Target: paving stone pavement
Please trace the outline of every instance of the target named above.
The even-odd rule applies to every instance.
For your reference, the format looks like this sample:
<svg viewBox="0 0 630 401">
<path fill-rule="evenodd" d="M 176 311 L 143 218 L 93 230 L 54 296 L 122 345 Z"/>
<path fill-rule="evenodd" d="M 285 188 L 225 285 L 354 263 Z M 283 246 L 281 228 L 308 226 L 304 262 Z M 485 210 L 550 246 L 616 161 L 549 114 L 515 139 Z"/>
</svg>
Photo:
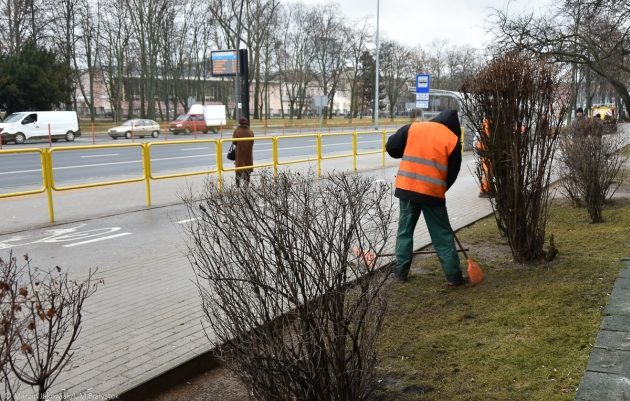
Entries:
<svg viewBox="0 0 630 401">
<path fill-rule="evenodd" d="M 201 324 L 204 320 L 192 270 L 181 247 L 168 249 L 156 255 L 139 255 L 123 263 L 99 267 L 99 274 L 106 282 L 85 305 L 84 322 L 70 368 L 63 372 L 51 392 L 80 398 L 89 394 L 105 397 L 123 393 L 209 350 L 209 343 Z M 474 161 L 471 154 L 466 154 L 459 178 L 447 195 L 447 204 L 454 230 L 467 225 L 491 213 L 490 201 L 478 198 L 478 188 L 472 174 Z M 369 168 L 369 166 L 380 166 L 380 155 L 361 157 L 359 174 L 392 182 L 397 170 L 397 161 L 389 160 L 385 168 Z M 417 249 L 431 242 L 422 218 L 416 230 L 414 241 Z M 351 160 L 341 160 L 329 164 L 325 170 L 346 171 L 352 168 Z M 292 169 L 308 169 L 306 165 Z"/>
<path fill-rule="evenodd" d="M 591 352 L 585 374 L 581 380 L 575 400 L 580 401 L 621 401 L 630 400 L 630 257 L 621 259 L 624 266 L 616 280 L 607 305 L 604 311 L 604 318 L 594 346 Z"/>
</svg>

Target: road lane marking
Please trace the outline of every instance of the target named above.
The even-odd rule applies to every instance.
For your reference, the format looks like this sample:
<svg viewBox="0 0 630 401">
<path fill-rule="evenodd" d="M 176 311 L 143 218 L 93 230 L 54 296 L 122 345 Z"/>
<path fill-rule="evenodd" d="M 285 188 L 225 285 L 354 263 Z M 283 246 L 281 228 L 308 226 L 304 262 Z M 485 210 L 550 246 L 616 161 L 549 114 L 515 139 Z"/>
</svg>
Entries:
<svg viewBox="0 0 630 401">
<path fill-rule="evenodd" d="M 100 154 L 98 155 L 82 155 L 79 157 L 84 158 L 89 158 L 100 157 L 104 157 L 119 156 L 119 154 Z"/>
<path fill-rule="evenodd" d="M 54 167 L 53 170 L 62 170 L 80 168 L 107 166 L 122 164 L 142 163 L 142 160 L 133 160 L 131 161 L 124 161 L 104 163 L 99 163 L 84 165 L 79 165 L 59 167 Z M 214 157 L 216 154 L 202 154 L 200 155 L 194 155 L 173 157 L 157 158 L 152 158 L 151 161 L 165 161 L 191 158 L 210 157 Z M 23 170 L 7 172 L 0 172 L 0 175 L 19 174 L 37 172 L 41 172 L 41 169 L 34 169 L 32 170 Z M 308 148 L 313 147 L 311 146 L 281 147 L 277 150 L 291 150 Z M 323 147 L 330 146 L 351 145 L 351 142 L 343 142 L 339 143 L 322 144 Z M 375 140 L 373 141 L 363 141 L 357 142 L 362 144 L 369 143 L 380 143 L 380 140 Z M 256 153 L 268 151 L 271 149 L 260 149 L 253 151 Z"/>
<path fill-rule="evenodd" d="M 87 244 L 96 242 L 115 238 L 130 235 L 133 233 L 125 232 L 121 233 L 104 237 L 97 238 L 89 240 L 79 242 L 65 245 L 62 246 L 64 247 L 70 247 Z"/>
<path fill-rule="evenodd" d="M 0 172 L 0 175 L 17 174 L 24 173 L 41 172 L 41 169 L 36 169 L 32 170 L 24 170 L 14 171 L 4 172 Z"/>
<path fill-rule="evenodd" d="M 187 151 L 198 150 L 202 150 L 209 149 L 209 147 L 198 147 L 196 148 L 183 148 L 179 150 L 183 151 Z"/>
<path fill-rule="evenodd" d="M 177 224 L 184 224 L 194 221 L 198 220 L 198 218 L 192 218 L 188 219 L 177 221 Z"/>
<path fill-rule="evenodd" d="M 180 156 L 176 157 L 156 158 L 152 158 L 151 161 L 165 161 L 169 160 L 186 159 L 190 158 L 209 157 L 213 157 L 216 155 L 214 154 L 200 154 L 200 155 Z"/>
</svg>

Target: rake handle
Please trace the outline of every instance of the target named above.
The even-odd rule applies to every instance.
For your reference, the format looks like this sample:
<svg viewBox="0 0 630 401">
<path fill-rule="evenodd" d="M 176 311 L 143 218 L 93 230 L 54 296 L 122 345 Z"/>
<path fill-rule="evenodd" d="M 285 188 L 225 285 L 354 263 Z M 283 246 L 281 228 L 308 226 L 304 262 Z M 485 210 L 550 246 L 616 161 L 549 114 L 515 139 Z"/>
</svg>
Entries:
<svg viewBox="0 0 630 401">
<path fill-rule="evenodd" d="M 454 231 L 453 232 L 453 236 L 457 243 L 461 251 L 464 255 L 467 260 L 468 258 L 468 256 L 466 252 L 461 243 L 457 237 Z"/>
<path fill-rule="evenodd" d="M 433 250 L 434 251 L 415 251 L 412 253 L 413 255 L 422 254 L 433 254 L 437 252 Z M 392 253 L 388 254 L 381 254 L 377 255 L 380 257 L 389 257 L 396 256 L 396 254 Z M 462 250 L 457 250 L 457 252 L 464 252 L 469 249 L 460 249 Z"/>
</svg>

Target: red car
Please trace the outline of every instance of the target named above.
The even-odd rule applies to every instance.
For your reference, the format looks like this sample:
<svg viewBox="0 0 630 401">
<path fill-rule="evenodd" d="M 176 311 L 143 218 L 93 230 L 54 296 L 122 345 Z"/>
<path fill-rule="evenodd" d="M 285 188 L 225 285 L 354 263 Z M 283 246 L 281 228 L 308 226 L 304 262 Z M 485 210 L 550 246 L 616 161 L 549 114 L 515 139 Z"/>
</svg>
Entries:
<svg viewBox="0 0 630 401">
<path fill-rule="evenodd" d="M 207 133 L 208 129 L 203 114 L 183 114 L 179 116 L 178 115 L 177 119 L 171 122 L 169 127 L 169 131 L 174 134 L 184 133 L 189 134 L 193 132 L 200 132 Z"/>
</svg>

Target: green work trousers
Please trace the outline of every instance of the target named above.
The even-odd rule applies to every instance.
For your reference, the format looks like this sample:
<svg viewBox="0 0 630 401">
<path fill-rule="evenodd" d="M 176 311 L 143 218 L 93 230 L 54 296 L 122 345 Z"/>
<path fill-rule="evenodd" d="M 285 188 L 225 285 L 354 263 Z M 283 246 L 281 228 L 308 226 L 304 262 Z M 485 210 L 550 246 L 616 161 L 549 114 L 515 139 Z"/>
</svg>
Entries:
<svg viewBox="0 0 630 401">
<path fill-rule="evenodd" d="M 395 273 L 398 278 L 406 279 L 409 273 L 413 254 L 413 235 L 419 216 L 423 213 L 430 237 L 437 254 L 447 281 L 452 282 L 460 282 L 463 278 L 460 266 L 460 260 L 455 246 L 453 232 L 449 220 L 446 206 L 429 206 L 400 199 L 400 211 L 399 224 L 396 245 L 396 268 Z"/>
</svg>

